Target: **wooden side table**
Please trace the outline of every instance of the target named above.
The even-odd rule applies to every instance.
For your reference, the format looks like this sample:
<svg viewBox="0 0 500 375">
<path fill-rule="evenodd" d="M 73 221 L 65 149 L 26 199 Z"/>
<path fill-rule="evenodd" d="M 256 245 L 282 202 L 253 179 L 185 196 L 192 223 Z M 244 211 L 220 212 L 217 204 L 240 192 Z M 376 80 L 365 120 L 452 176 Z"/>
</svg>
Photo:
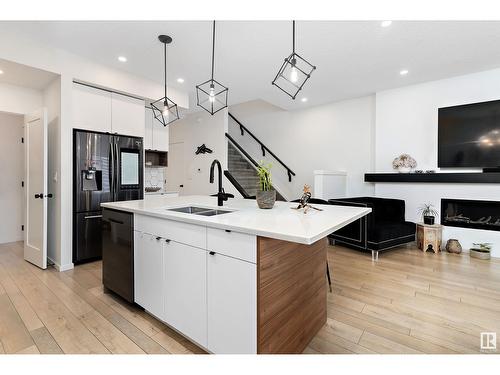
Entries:
<svg viewBox="0 0 500 375">
<path fill-rule="evenodd" d="M 431 249 L 435 253 L 441 252 L 442 234 L 442 225 L 437 224 L 431 225 L 426 224 L 422 223 L 417 223 L 417 244 L 418 248 L 425 252 Z"/>
</svg>

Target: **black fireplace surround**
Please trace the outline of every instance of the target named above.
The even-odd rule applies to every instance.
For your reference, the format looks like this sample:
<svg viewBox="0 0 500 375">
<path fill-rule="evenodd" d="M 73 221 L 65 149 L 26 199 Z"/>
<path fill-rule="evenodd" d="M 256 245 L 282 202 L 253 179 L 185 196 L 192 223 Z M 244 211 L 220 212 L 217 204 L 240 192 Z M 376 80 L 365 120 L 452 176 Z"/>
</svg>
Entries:
<svg viewBox="0 0 500 375">
<path fill-rule="evenodd" d="M 461 227 L 467 228 L 500 231 L 500 201 L 471 200 L 455 199 L 441 199 L 441 224 L 446 226 Z"/>
</svg>

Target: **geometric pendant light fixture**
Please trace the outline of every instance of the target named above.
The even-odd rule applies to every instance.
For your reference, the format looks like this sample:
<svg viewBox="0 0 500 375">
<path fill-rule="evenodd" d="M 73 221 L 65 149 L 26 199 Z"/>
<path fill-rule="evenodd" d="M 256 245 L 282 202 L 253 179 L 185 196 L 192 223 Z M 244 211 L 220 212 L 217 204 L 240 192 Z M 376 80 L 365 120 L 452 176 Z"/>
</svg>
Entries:
<svg viewBox="0 0 500 375">
<path fill-rule="evenodd" d="M 167 44 L 170 44 L 172 41 L 172 37 L 165 35 L 159 35 L 158 38 L 160 42 L 164 44 L 164 96 L 156 101 L 151 103 L 152 110 L 155 118 L 164 126 L 166 126 L 179 118 L 177 104 L 168 98 L 167 93 Z"/>
<path fill-rule="evenodd" d="M 197 105 L 204 109 L 212 115 L 227 107 L 228 93 L 229 89 L 214 79 L 214 65 L 215 43 L 215 21 L 213 21 L 212 40 L 212 54 L 211 77 L 210 79 L 196 86 L 197 101 Z"/>
<path fill-rule="evenodd" d="M 287 94 L 293 99 L 295 98 L 311 75 L 311 74 L 317 68 L 304 59 L 295 52 L 295 21 L 293 21 L 292 40 L 292 52 L 284 61 L 272 83 L 275 86 Z"/>
</svg>

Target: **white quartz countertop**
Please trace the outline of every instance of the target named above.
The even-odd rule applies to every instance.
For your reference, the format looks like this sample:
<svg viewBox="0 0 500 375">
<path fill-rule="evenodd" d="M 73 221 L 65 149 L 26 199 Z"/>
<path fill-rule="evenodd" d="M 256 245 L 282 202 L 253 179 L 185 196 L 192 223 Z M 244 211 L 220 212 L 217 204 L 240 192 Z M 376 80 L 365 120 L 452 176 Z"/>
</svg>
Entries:
<svg viewBox="0 0 500 375">
<path fill-rule="evenodd" d="M 207 227 L 232 230 L 238 232 L 305 244 L 311 244 L 350 223 L 372 212 L 370 208 L 329 205 L 312 205 L 324 210 L 318 211 L 311 209 L 305 214 L 300 210 L 292 210 L 298 203 L 284 202 L 276 202 L 274 209 L 259 209 L 255 200 L 230 198 L 225 202 L 223 207 L 217 207 L 217 197 L 199 196 L 191 196 L 171 197 L 159 195 L 150 197 L 146 200 L 127 201 L 103 203 L 102 207 L 161 218 L 206 226 Z M 167 209 L 191 206 L 230 210 L 230 213 L 213 216 L 205 216 L 171 211 Z"/>
</svg>

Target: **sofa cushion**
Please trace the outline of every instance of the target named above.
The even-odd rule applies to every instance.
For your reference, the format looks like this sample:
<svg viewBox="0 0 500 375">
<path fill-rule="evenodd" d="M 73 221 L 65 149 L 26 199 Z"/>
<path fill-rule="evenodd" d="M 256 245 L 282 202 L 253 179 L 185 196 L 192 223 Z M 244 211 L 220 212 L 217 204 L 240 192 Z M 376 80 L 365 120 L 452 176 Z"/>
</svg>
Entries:
<svg viewBox="0 0 500 375">
<path fill-rule="evenodd" d="M 378 222 L 372 227 L 370 229 L 368 236 L 368 241 L 370 242 L 379 243 L 390 240 L 394 240 L 398 239 L 402 237 L 407 237 L 411 235 L 415 235 L 416 227 L 415 223 L 405 221 L 403 222 Z"/>
</svg>

